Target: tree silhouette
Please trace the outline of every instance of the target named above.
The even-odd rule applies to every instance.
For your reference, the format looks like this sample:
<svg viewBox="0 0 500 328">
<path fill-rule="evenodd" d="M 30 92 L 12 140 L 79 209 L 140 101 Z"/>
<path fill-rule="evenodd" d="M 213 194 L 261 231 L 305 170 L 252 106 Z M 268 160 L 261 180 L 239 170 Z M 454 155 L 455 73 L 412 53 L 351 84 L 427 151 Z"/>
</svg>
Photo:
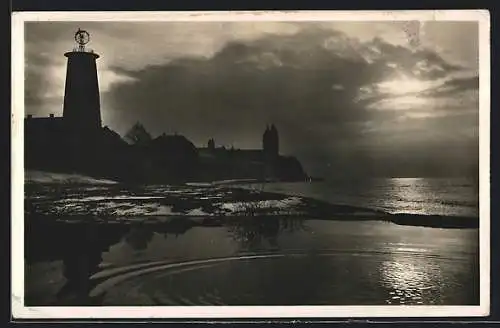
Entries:
<svg viewBox="0 0 500 328">
<path fill-rule="evenodd" d="M 149 134 L 141 123 L 138 122 L 134 124 L 130 130 L 126 133 L 125 138 L 128 142 L 135 145 L 139 145 L 147 143 L 151 141 L 152 139 L 151 135 Z"/>
</svg>

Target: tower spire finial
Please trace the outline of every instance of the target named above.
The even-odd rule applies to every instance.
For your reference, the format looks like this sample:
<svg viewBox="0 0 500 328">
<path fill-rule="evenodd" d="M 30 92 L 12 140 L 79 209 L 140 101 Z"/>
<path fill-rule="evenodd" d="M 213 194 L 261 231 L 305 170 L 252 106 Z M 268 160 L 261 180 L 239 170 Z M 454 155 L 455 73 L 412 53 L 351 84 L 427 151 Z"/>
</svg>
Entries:
<svg viewBox="0 0 500 328">
<path fill-rule="evenodd" d="M 90 34 L 86 31 L 79 28 L 78 29 L 76 33 L 75 32 L 74 38 L 78 46 L 79 51 L 85 51 L 85 46 L 90 40 Z"/>
</svg>

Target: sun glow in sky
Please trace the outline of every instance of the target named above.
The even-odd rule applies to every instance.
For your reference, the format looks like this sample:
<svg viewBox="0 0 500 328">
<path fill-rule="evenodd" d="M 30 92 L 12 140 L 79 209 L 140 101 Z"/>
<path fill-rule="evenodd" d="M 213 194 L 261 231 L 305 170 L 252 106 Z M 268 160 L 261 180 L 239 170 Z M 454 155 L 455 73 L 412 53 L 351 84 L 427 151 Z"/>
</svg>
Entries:
<svg viewBox="0 0 500 328">
<path fill-rule="evenodd" d="M 400 77 L 390 80 L 383 81 L 375 85 L 374 90 L 366 90 L 362 89 L 359 91 L 365 95 L 360 98 L 364 97 L 369 99 L 375 96 L 383 95 L 382 99 L 373 102 L 368 105 L 368 108 L 379 110 L 423 110 L 424 106 L 431 107 L 435 99 L 428 95 L 435 89 L 445 83 L 445 79 L 427 80 L 423 80 L 403 75 L 398 76 Z"/>
<path fill-rule="evenodd" d="M 431 101 L 431 99 L 423 97 L 419 97 L 416 95 L 399 95 L 397 96 L 383 99 L 375 103 L 367 106 L 372 109 L 385 110 L 421 110 L 424 105 L 428 105 Z"/>
<path fill-rule="evenodd" d="M 409 94 L 421 92 L 426 90 L 433 86 L 435 83 L 421 80 L 404 76 L 398 79 L 391 80 L 383 82 L 378 84 L 378 88 L 380 92 L 385 93 L 396 95 Z"/>
</svg>

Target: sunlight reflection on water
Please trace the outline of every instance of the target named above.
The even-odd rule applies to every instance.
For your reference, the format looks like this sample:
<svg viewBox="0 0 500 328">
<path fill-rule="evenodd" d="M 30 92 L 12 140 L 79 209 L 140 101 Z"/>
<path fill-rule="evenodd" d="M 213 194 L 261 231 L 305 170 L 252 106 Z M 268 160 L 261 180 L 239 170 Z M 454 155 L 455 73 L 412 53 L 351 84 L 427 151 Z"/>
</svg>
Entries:
<svg viewBox="0 0 500 328">
<path fill-rule="evenodd" d="M 476 181 L 470 179 L 454 178 L 447 179 L 441 178 L 381 178 L 379 179 L 367 179 L 359 181 L 328 181 L 308 183 L 271 183 L 265 185 L 265 190 L 320 199 L 336 204 L 342 204 L 383 210 L 392 213 L 404 213 L 461 216 L 479 217 L 479 187 Z"/>
<path fill-rule="evenodd" d="M 440 295 L 432 295 L 439 292 L 436 288 L 436 282 L 442 281 L 441 271 L 438 264 L 428 260 L 415 257 L 411 258 L 405 255 L 395 254 L 391 260 L 382 262 L 380 267 L 381 281 L 386 287 L 392 289 L 390 299 L 386 300 L 388 304 L 396 303 L 400 304 L 411 303 L 421 304 L 423 299 L 426 298 L 429 304 L 434 304 Z"/>
</svg>

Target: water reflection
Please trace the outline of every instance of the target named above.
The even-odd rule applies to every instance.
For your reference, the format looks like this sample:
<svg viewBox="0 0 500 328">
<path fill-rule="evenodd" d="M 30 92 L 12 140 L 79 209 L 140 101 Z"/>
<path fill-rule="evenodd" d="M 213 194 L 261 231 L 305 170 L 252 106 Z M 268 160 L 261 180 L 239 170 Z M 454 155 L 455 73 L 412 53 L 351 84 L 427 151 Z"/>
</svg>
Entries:
<svg viewBox="0 0 500 328">
<path fill-rule="evenodd" d="M 133 227 L 130 231 L 124 238 L 125 242 L 133 248 L 134 250 L 139 251 L 147 249 L 148 246 L 154 235 L 154 233 L 152 230 L 148 229 L 141 225 L 142 226 Z M 168 234 L 164 234 L 165 237 Z"/>
<path fill-rule="evenodd" d="M 390 293 L 386 303 L 391 304 L 424 304 L 433 305 L 460 304 L 459 300 L 465 300 L 465 304 L 474 304 L 479 298 L 478 283 L 479 275 L 478 270 L 479 264 L 476 256 L 461 258 L 451 258 L 439 256 L 419 256 L 402 253 L 394 252 L 388 260 L 383 262 L 380 268 L 380 280 Z"/>
<path fill-rule="evenodd" d="M 52 219 L 39 219 L 30 221 L 26 226 L 25 251 L 26 262 L 28 265 L 38 262 L 63 260 L 63 276 L 67 281 L 57 294 L 57 298 L 67 304 L 80 304 L 89 302 L 87 295 L 92 287 L 89 278 L 100 269 L 103 253 L 109 250 L 111 246 L 118 243 L 122 240 L 136 251 L 146 250 L 156 231 L 164 235 L 171 234 L 177 236 L 186 232 L 196 224 L 189 220 L 181 219 L 162 224 L 151 225 L 141 224 L 114 224 L 78 223 L 59 222 Z M 28 296 L 27 303 L 31 302 Z"/>
<path fill-rule="evenodd" d="M 58 222 L 52 218 L 32 218 L 27 227 L 25 254 L 28 271 L 25 300 L 27 305 L 180 305 L 184 304 L 275 305 L 319 304 L 332 305 L 433 304 L 472 304 L 478 300 L 477 231 L 418 228 L 371 221 L 362 222 L 310 220 L 288 217 L 235 217 L 216 220 L 212 218 L 165 218 L 140 222 L 88 223 Z M 33 281 L 48 288 L 53 277 L 45 271 L 32 270 L 40 263 L 54 263 L 58 261 L 63 264 L 60 272 L 64 277 L 63 283 L 44 293 L 32 292 Z"/>
<path fill-rule="evenodd" d="M 240 246 L 240 251 L 255 251 L 263 249 L 275 250 L 279 249 L 278 238 L 278 234 L 286 232 L 287 233 L 291 233 L 297 231 L 302 231 L 307 230 L 304 220 L 300 218 L 295 218 L 291 217 L 287 218 L 265 217 L 252 217 L 235 220 L 228 224 L 228 231 L 230 235 Z"/>
<path fill-rule="evenodd" d="M 176 237 L 184 234 L 195 226 L 203 225 L 203 221 L 201 224 L 189 219 L 180 217 L 178 218 L 172 218 L 172 219 L 162 223 L 148 224 L 144 222 L 129 225 L 130 229 L 128 233 L 123 238 L 126 244 L 136 251 L 142 251 L 147 249 L 149 244 L 152 240 L 155 233 L 162 235 L 165 239 L 169 234 Z"/>
<path fill-rule="evenodd" d="M 88 278 L 99 270 L 99 265 L 102 261 L 102 253 L 108 250 L 110 246 L 118 242 L 129 227 L 121 226 L 98 226 L 94 224 L 64 224 L 53 222 L 46 222 L 41 219 L 26 224 L 25 254 L 27 265 L 34 262 L 63 260 L 63 274 L 66 282 L 56 296 L 61 299 L 65 299 L 67 303 L 79 303 L 83 301 L 91 288 Z"/>
<path fill-rule="evenodd" d="M 100 271 L 103 264 L 103 254 L 109 251 L 112 246 L 123 242 L 136 252 L 136 257 L 149 248 L 155 234 L 162 236 L 164 242 L 168 235 L 179 236 L 196 227 L 224 227 L 231 238 L 239 245 L 239 250 L 252 251 L 267 249 L 279 249 L 278 237 L 281 232 L 290 232 L 306 229 L 302 219 L 292 218 L 260 217 L 234 218 L 228 222 L 210 218 L 193 220 L 179 217 L 153 223 L 140 222 L 136 223 L 119 223 L 107 224 L 101 223 L 65 222 L 51 218 L 39 218 L 26 223 L 25 256 L 27 265 L 42 262 L 49 262 L 62 260 L 63 265 L 62 272 L 66 281 L 64 285 L 57 293 L 56 297 L 61 304 L 100 304 L 100 299 L 89 300 L 88 295 L 92 287 L 91 276 Z M 25 300 L 27 304 L 40 302 L 28 296 Z M 163 253 L 164 258 L 170 256 Z"/>
<path fill-rule="evenodd" d="M 392 258 L 383 262 L 380 268 L 381 282 L 389 291 L 390 296 L 387 300 L 387 304 L 423 304 L 423 299 L 427 299 L 430 304 L 434 304 L 435 300 L 440 300 L 440 291 L 436 286 L 435 282 L 444 280 L 441 275 L 440 266 L 436 263 L 425 258 L 411 257 L 405 254 L 394 254 Z"/>
</svg>

